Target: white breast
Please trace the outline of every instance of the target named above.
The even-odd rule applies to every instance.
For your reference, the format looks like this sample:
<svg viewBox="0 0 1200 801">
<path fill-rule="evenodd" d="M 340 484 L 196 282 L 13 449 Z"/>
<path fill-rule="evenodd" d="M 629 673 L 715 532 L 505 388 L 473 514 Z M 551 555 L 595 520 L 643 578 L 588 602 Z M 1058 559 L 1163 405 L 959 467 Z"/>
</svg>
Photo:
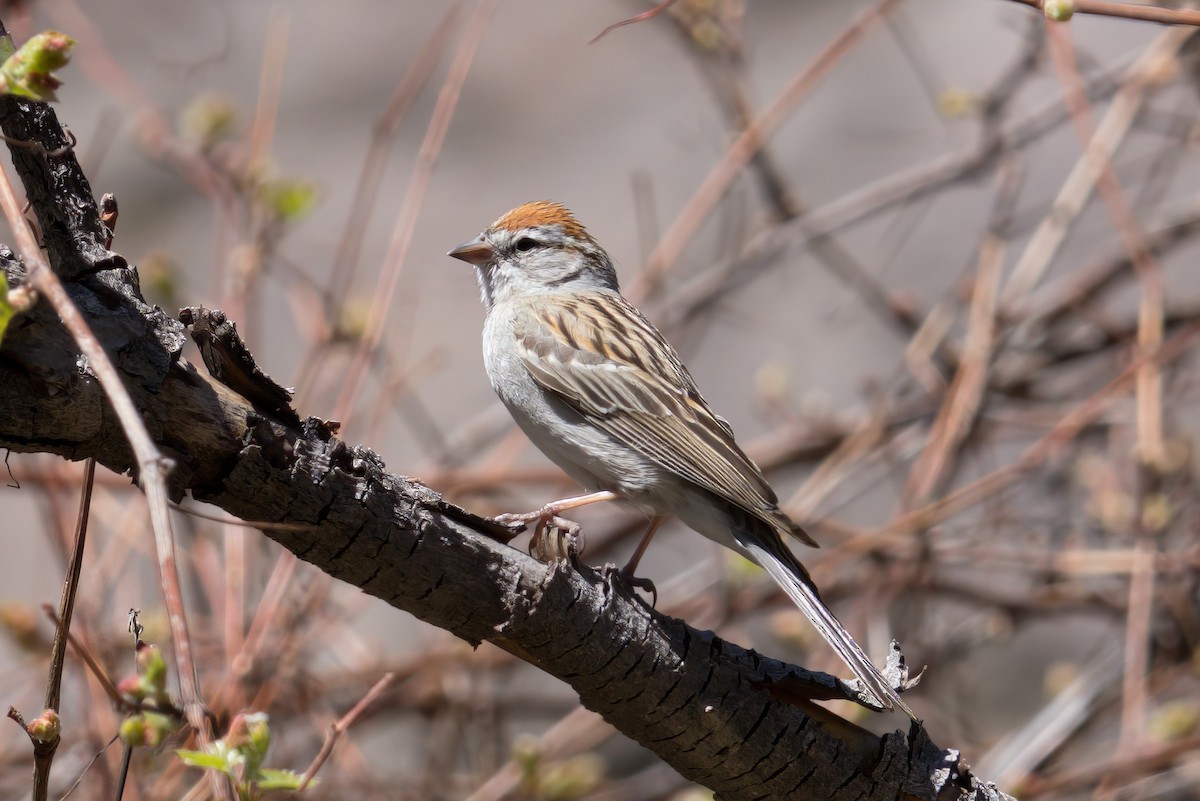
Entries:
<svg viewBox="0 0 1200 801">
<path fill-rule="evenodd" d="M 663 478 L 661 468 L 586 422 L 574 411 L 536 384 L 521 361 L 513 328 L 513 308 L 501 302 L 492 307 L 485 322 L 483 351 L 485 366 L 492 386 L 519 426 L 540 450 L 587 490 L 614 490 L 639 506 L 646 506 L 641 497 Z"/>
</svg>

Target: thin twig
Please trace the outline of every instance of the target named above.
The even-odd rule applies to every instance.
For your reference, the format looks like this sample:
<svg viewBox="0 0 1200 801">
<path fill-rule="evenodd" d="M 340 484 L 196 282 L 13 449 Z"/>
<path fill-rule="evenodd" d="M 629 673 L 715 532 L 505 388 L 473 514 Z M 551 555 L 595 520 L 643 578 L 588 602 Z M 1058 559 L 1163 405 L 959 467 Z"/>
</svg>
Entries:
<svg viewBox="0 0 1200 801">
<path fill-rule="evenodd" d="M 59 710 L 63 667 L 67 643 L 67 633 L 70 628 L 80 576 L 93 490 L 96 464 L 94 459 L 88 458 L 85 463 L 79 512 L 69 566 L 60 601 L 49 675 L 47 686 L 45 708 Z"/>
<path fill-rule="evenodd" d="M 68 789 L 61 797 L 58 801 L 66 801 L 79 785 L 82 783 L 83 779 L 91 768 L 107 751 L 113 744 L 119 740 L 119 734 L 113 736 L 105 745 L 105 746 L 92 757 L 80 772 L 80 774 Z"/>
<path fill-rule="evenodd" d="M 379 679 L 362 698 L 341 718 L 330 724 L 322 747 L 306 771 L 296 792 L 301 792 L 306 789 L 322 766 L 331 754 L 337 742 L 357 719 L 395 680 L 397 674 L 389 672 Z"/>
<path fill-rule="evenodd" d="M 1111 2 L 1104 0 L 1071 0 L 1070 6 L 1073 13 L 1105 16 L 1173 25 L 1200 25 L 1200 11 L 1180 8 L 1164 8 L 1159 6 Z M 1046 0 L 1011 0 L 1014 2 L 1034 8 L 1045 13 Z"/>
<path fill-rule="evenodd" d="M 122 709 L 127 709 L 129 705 L 93 654 L 81 643 L 75 637 L 71 632 L 64 628 L 51 605 L 47 604 L 42 607 L 44 612 L 54 625 L 63 630 L 67 641 L 75 652 L 82 660 L 113 705 Z"/>
<path fill-rule="evenodd" d="M 133 750 L 132 746 L 128 743 L 124 743 L 121 764 L 118 771 L 117 786 L 115 796 L 115 801 L 122 801 L 124 790 L 130 767 L 131 758 Z"/>
<path fill-rule="evenodd" d="M 247 158 L 251 170 L 262 169 L 268 157 L 277 117 L 289 35 L 289 20 L 281 6 L 273 6 L 268 18 L 266 38 L 260 70 L 256 109 L 249 135 Z"/>
<path fill-rule="evenodd" d="M 301 523 L 288 523 L 259 520 L 243 520 L 221 515 L 206 513 L 199 510 L 172 502 L 170 507 L 180 513 L 194 517 L 219 523 L 223 525 L 263 530 L 300 532 L 313 530 L 317 527 L 313 524 Z"/>
<path fill-rule="evenodd" d="M 605 28 L 597 35 L 593 39 L 589 40 L 588 44 L 594 44 L 613 30 L 653 18 L 669 8 L 677 0 L 664 0 L 652 9 L 651 9 L 610 25 Z"/>
<path fill-rule="evenodd" d="M 999 284 L 1004 263 L 1004 247 L 999 235 L 988 231 L 981 246 L 967 333 L 958 369 L 930 432 L 928 444 L 912 467 L 905 501 L 911 506 L 926 502 L 946 476 L 955 453 L 967 437 L 975 420 L 980 412 L 987 387 L 995 334 L 995 317 Z"/>
<path fill-rule="evenodd" d="M 74 611 L 76 594 L 80 577 L 95 471 L 95 460 L 89 458 L 86 462 L 85 472 L 72 552 L 60 599 L 59 612 L 56 621 L 44 706 L 45 712 L 57 714 L 60 708 L 61 688 L 71 618 Z M 44 801 L 48 798 L 49 774 L 61 736 L 58 731 L 52 730 L 49 735 L 34 739 L 34 769 L 32 785 L 32 798 L 36 801 Z"/>
</svg>

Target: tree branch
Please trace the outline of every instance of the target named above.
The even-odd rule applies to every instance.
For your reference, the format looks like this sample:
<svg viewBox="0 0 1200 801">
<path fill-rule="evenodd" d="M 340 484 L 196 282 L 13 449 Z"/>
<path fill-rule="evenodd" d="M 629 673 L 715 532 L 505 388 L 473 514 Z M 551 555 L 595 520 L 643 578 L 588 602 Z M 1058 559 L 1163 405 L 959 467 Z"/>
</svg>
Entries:
<svg viewBox="0 0 1200 801">
<path fill-rule="evenodd" d="M 262 409 L 181 359 L 180 323 L 143 302 L 135 269 L 124 269 L 119 255 L 95 255 L 95 204 L 76 202 L 88 187 L 70 153 L 51 164 L 36 147 L 18 147 L 27 157 L 18 169 L 44 232 L 47 249 L 72 298 L 115 362 L 159 449 L 177 462 L 169 490 L 177 500 L 186 492 L 242 518 L 307 525 L 266 529 L 264 533 L 318 568 L 474 644 L 490 642 L 570 684 L 588 707 L 688 777 L 729 799 L 804 797 L 839 798 L 1001 799 L 1007 797 L 973 777 L 954 751 L 937 748 L 919 727 L 877 737 L 809 702 L 813 698 L 850 697 L 852 690 L 835 679 L 756 654 L 649 609 L 603 571 L 540 563 L 503 543 L 507 531 L 447 502 L 414 479 L 389 474 L 373 451 L 340 442 L 324 422 L 309 417 L 300 428 Z M 78 360 L 78 348 L 46 303 L 13 322 L 0 350 L 0 445 L 21 452 L 51 452 L 74 460 L 91 457 L 120 474 L 135 469 L 135 460 L 97 381 Z M 0 103 L 0 126 L 17 114 L 33 143 L 63 135 L 52 111 L 40 103 Z M 0 254 L 11 285 L 21 284 L 24 271 L 7 249 Z"/>
</svg>

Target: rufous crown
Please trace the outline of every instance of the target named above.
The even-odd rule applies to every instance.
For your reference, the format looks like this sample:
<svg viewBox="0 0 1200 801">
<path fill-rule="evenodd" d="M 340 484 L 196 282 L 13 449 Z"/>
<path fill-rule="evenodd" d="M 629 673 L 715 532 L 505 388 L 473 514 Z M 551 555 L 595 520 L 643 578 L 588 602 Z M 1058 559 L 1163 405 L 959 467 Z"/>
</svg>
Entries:
<svg viewBox="0 0 1200 801">
<path fill-rule="evenodd" d="M 585 229 L 565 206 L 559 203 L 550 201 L 533 201 L 520 206 L 506 213 L 493 223 L 492 228 L 514 232 L 529 228 L 544 226 L 559 226 L 566 236 L 579 239 L 589 238 Z"/>
</svg>

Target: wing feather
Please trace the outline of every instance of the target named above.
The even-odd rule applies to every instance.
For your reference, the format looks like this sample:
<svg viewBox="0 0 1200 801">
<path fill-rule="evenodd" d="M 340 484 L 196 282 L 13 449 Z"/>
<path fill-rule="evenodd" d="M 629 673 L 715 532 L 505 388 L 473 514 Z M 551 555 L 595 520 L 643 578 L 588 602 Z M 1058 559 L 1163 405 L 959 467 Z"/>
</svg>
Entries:
<svg viewBox="0 0 1200 801">
<path fill-rule="evenodd" d="M 523 363 L 537 384 L 556 395 L 600 429 L 700 487 L 733 503 L 778 529 L 795 529 L 792 533 L 811 543 L 810 539 L 778 511 L 776 496 L 760 471 L 735 442 L 730 425 L 711 411 L 679 357 L 652 324 L 617 293 L 606 293 L 600 298 L 573 296 L 553 304 L 531 304 L 531 314 L 522 315 L 515 330 Z"/>
</svg>

